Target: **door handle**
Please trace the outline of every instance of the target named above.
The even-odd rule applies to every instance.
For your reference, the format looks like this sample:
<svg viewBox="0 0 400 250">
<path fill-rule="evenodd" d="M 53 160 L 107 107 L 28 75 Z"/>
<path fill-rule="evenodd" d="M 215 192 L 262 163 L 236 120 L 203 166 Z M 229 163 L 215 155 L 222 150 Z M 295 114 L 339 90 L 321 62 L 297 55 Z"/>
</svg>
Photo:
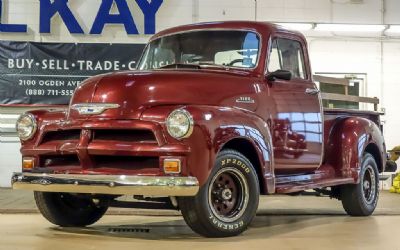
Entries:
<svg viewBox="0 0 400 250">
<path fill-rule="evenodd" d="M 321 90 L 319 90 L 315 88 L 306 88 L 305 93 L 309 95 L 316 95 L 321 92 L 319 91 Z"/>
</svg>

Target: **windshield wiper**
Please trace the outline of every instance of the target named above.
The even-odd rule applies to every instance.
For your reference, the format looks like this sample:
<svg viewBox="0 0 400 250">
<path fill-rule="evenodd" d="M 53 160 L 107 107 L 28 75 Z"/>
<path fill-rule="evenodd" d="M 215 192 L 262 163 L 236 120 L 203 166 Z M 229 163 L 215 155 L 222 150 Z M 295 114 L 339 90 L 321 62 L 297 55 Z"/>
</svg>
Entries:
<svg viewBox="0 0 400 250">
<path fill-rule="evenodd" d="M 178 69 L 182 68 L 197 69 L 201 69 L 200 65 L 196 64 L 191 64 L 177 63 L 173 63 L 175 64 L 170 64 L 159 67 L 159 69 L 168 69 L 173 68 Z"/>
<path fill-rule="evenodd" d="M 204 67 L 213 67 L 222 68 L 226 70 L 229 70 L 229 67 L 224 65 L 216 64 L 208 62 L 199 62 L 194 64 L 192 63 L 175 63 L 162 66 L 157 69 L 200 69 Z"/>
<path fill-rule="evenodd" d="M 222 68 L 226 70 L 229 70 L 229 67 L 225 65 L 218 64 L 207 62 L 201 62 L 201 60 L 198 64 L 198 65 L 203 66 L 208 66 Z"/>
</svg>

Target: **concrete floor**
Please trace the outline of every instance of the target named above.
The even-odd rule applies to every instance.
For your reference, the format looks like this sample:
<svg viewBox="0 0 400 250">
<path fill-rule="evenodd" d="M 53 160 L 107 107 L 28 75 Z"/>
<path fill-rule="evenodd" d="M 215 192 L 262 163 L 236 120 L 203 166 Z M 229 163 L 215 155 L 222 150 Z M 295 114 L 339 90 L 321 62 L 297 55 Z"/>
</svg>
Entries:
<svg viewBox="0 0 400 250">
<path fill-rule="evenodd" d="M 202 238 L 191 231 L 185 224 L 181 217 L 174 212 L 168 212 L 163 216 L 123 215 L 107 215 L 94 225 L 87 228 L 61 228 L 51 225 L 37 213 L 27 214 L 0 214 L 0 249 L 38 249 L 42 250 L 83 249 L 175 249 L 262 249 L 400 249 L 400 244 L 396 238 L 400 233 L 400 199 L 400 195 L 382 192 L 379 206 L 374 216 L 358 218 L 346 216 L 343 212 L 340 202 L 326 198 L 304 197 L 271 196 L 262 198 L 260 208 L 256 217 L 248 230 L 242 235 L 234 238 L 216 239 Z"/>
</svg>

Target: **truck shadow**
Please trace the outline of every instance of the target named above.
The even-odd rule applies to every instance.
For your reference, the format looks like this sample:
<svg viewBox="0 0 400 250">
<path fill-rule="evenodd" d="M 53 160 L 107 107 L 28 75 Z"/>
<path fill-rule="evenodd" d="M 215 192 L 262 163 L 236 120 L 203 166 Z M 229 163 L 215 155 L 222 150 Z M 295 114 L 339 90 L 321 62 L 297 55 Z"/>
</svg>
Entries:
<svg viewBox="0 0 400 250">
<path fill-rule="evenodd" d="M 96 225 L 84 228 L 69 228 L 53 227 L 52 230 L 69 234 L 113 237 L 117 237 L 148 240 L 163 240 L 201 242 L 231 242 L 233 238 L 204 238 L 198 235 L 191 230 L 180 217 L 171 217 L 167 222 L 162 216 L 159 222 L 154 222 L 154 217 L 152 217 L 152 223 L 144 223 L 142 218 L 139 223 L 132 221 L 128 221 L 121 224 Z M 372 224 L 376 223 L 373 217 L 354 218 L 338 214 L 299 215 L 291 214 L 286 215 L 282 214 L 278 215 L 262 214 L 258 214 L 255 218 L 246 232 L 239 236 L 235 237 L 235 241 L 245 241 L 249 239 L 262 239 L 269 238 L 297 231 L 310 229 L 321 226 L 326 226 L 332 224 L 350 223 L 356 221 L 365 221 Z"/>
</svg>

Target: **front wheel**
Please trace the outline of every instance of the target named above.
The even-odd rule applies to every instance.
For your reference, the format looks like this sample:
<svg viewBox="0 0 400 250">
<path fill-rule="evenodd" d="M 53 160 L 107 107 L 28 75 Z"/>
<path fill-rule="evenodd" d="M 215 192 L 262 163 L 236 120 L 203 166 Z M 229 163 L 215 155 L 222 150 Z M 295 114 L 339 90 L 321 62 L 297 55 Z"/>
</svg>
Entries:
<svg viewBox="0 0 400 250">
<path fill-rule="evenodd" d="M 67 193 L 34 192 L 34 197 L 38 208 L 42 215 L 50 222 L 57 225 L 65 227 L 77 227 L 86 226 L 94 223 L 100 219 L 105 213 L 108 207 L 97 205 L 91 198 Z"/>
<path fill-rule="evenodd" d="M 341 196 L 342 204 L 344 208 L 348 215 L 355 216 L 367 216 L 372 214 L 375 209 L 377 205 L 379 193 L 379 175 L 376 161 L 372 155 L 368 153 L 363 156 L 362 165 L 360 173 L 360 181 L 358 184 L 346 185 L 341 188 Z"/>
<path fill-rule="evenodd" d="M 244 232 L 254 217 L 258 206 L 259 198 L 259 187 L 257 175 L 250 161 L 244 156 L 238 152 L 233 150 L 223 150 L 218 156 L 214 167 L 207 182 L 201 187 L 197 195 L 193 197 L 185 197 L 179 198 L 179 207 L 186 222 L 194 231 L 206 237 L 227 237 L 237 235 Z"/>
</svg>

